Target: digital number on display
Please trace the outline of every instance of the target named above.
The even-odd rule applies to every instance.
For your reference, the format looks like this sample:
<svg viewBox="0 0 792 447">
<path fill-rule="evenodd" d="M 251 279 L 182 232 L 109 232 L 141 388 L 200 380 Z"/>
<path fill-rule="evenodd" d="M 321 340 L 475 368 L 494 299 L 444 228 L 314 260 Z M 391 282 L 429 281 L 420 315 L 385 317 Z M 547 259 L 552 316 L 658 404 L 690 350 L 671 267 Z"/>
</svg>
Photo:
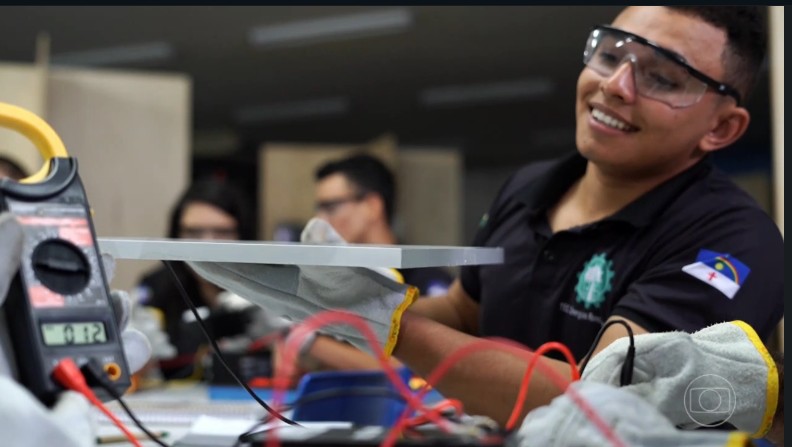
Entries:
<svg viewBox="0 0 792 447">
<path fill-rule="evenodd" d="M 41 329 L 45 345 L 50 346 L 79 345 L 104 343 L 108 341 L 104 323 L 100 321 L 91 321 L 87 322 L 53 323 L 42 323 Z"/>
</svg>

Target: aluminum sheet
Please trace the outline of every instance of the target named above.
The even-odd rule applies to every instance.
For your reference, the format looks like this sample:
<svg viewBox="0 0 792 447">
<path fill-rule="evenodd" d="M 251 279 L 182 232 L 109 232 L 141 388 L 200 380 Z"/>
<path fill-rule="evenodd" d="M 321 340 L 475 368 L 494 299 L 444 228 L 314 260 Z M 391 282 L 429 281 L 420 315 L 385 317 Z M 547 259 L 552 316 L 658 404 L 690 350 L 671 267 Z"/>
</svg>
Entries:
<svg viewBox="0 0 792 447">
<path fill-rule="evenodd" d="M 203 261 L 276 264 L 409 268 L 498 264 L 503 262 L 503 248 L 407 245 L 374 245 L 360 244 L 338 245 L 312 244 L 260 241 L 215 241 L 157 238 L 125 238 L 103 237 L 97 239 L 100 251 L 111 255 L 116 259 L 188 261 Z"/>
</svg>

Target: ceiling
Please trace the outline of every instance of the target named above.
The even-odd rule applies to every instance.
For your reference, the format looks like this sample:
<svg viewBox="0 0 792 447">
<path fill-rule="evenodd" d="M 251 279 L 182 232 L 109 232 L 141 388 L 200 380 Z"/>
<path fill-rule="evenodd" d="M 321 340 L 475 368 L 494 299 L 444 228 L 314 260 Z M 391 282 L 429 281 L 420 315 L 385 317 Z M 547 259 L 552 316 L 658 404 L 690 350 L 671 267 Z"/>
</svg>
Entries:
<svg viewBox="0 0 792 447">
<path fill-rule="evenodd" d="M 581 66 L 582 46 L 591 25 L 609 21 L 621 7 L 597 6 L 458 6 L 450 7 L 286 6 L 150 6 L 107 7 L 5 6 L 0 7 L 0 27 L 3 31 L 0 61 L 33 61 L 37 34 L 44 31 L 50 36 L 52 63 L 75 64 L 111 47 L 127 47 L 127 53 L 150 51 L 152 58 L 144 61 L 95 62 L 98 66 L 184 73 L 192 78 L 196 148 L 207 151 L 207 145 L 234 146 L 236 159 L 249 159 L 262 141 L 307 141 L 361 143 L 390 132 L 405 146 L 450 146 L 463 148 L 468 166 L 504 166 L 571 150 L 574 142 L 574 85 Z M 263 46 L 250 45 L 251 28 L 271 25 L 282 35 L 295 31 L 282 25 L 309 20 L 307 29 L 338 26 L 349 15 L 382 21 L 395 20 L 401 24 L 387 31 L 369 31 L 362 36 Z M 755 124 L 742 143 L 746 147 L 769 146 L 769 119 L 766 78 L 762 80 L 751 106 Z M 484 89 L 468 90 L 470 86 L 483 84 Z M 278 33 L 270 29 L 257 35 Z M 473 99 L 460 103 L 459 96 Z"/>
</svg>

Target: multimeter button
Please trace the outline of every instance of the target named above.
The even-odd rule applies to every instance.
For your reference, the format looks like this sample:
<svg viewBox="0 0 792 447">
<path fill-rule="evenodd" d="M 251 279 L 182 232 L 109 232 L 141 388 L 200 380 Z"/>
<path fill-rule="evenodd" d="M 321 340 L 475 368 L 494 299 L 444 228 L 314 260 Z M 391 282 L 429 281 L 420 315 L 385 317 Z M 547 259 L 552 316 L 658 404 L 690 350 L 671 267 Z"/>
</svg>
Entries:
<svg viewBox="0 0 792 447">
<path fill-rule="evenodd" d="M 122 369 L 116 362 L 111 362 L 104 365 L 104 369 L 108 376 L 108 378 L 114 381 L 120 379 L 122 374 Z"/>
<path fill-rule="evenodd" d="M 78 247 L 62 239 L 50 239 L 42 242 L 34 248 L 32 255 L 32 266 L 36 277 L 42 284 L 54 292 L 66 295 L 76 294 L 81 291 L 87 286 L 90 279 L 90 268 L 89 261 Z"/>
</svg>

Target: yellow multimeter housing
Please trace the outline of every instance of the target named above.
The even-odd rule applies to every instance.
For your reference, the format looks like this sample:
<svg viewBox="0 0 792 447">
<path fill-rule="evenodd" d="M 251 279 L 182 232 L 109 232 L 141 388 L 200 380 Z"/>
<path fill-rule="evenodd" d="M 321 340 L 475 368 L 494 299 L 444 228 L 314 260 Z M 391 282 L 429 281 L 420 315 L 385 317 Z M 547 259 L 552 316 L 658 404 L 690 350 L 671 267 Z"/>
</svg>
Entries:
<svg viewBox="0 0 792 447">
<path fill-rule="evenodd" d="M 84 188 L 78 175 L 76 159 L 68 156 L 61 140 L 51 127 L 39 117 L 24 109 L 0 102 L 0 125 L 22 133 L 35 144 L 45 161 L 39 172 L 18 182 L 8 179 L 0 179 L 0 211 L 10 211 L 23 226 L 24 238 L 20 268 L 13 280 L 3 307 L 18 372 L 17 379 L 45 404 L 52 404 L 63 388 L 51 378 L 52 371 L 60 360 L 70 357 L 80 366 L 93 359 L 104 367 L 118 394 L 123 394 L 131 383 L 129 372 L 101 258 L 96 242 L 96 235 Z M 96 394 L 106 401 L 112 397 L 102 387 L 93 387 Z"/>
</svg>

